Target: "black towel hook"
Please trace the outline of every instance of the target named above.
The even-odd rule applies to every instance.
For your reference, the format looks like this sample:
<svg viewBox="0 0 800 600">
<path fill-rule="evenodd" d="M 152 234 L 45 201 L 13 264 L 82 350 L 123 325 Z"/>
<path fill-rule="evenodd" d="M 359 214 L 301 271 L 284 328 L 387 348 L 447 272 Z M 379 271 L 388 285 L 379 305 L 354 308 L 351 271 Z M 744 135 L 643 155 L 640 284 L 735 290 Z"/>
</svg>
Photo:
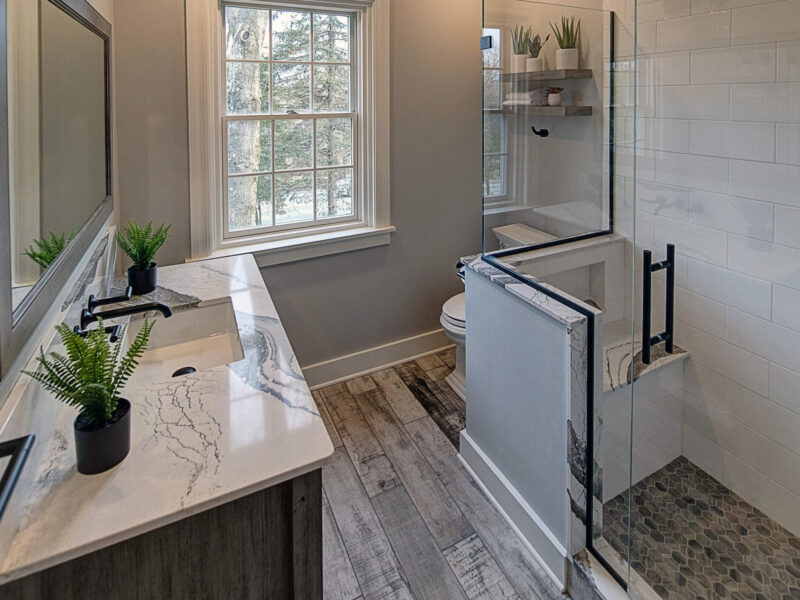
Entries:
<svg viewBox="0 0 800 600">
<path fill-rule="evenodd" d="M 542 128 L 541 130 L 537 130 L 534 125 L 531 128 L 533 133 L 538 136 L 544 138 L 548 137 L 549 135 L 549 130 L 547 129 Z"/>
</svg>

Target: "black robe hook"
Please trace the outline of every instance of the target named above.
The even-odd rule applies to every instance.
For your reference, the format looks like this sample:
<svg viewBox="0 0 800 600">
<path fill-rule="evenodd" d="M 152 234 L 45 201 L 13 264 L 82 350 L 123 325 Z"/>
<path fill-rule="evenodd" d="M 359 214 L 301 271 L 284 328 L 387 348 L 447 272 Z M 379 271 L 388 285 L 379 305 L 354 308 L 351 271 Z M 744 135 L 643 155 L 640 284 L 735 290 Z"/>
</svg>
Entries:
<svg viewBox="0 0 800 600">
<path fill-rule="evenodd" d="M 549 135 L 549 130 L 544 128 L 540 130 L 537 130 L 534 125 L 531 128 L 533 133 L 538 136 L 544 138 L 548 137 Z"/>
</svg>

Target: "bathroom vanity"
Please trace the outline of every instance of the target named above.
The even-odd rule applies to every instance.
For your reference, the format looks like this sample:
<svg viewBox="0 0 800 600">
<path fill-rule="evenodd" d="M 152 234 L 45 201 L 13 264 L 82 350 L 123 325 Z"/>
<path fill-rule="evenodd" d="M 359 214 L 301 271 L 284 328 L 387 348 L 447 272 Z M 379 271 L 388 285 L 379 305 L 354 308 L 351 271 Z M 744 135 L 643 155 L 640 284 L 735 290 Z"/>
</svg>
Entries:
<svg viewBox="0 0 800 600">
<path fill-rule="evenodd" d="M 0 596 L 12 598 L 80 597 L 85 598 L 191 597 L 322 598 L 321 466 L 332 453 L 332 445 L 254 260 L 250 255 L 161 268 L 158 290 L 133 302 L 160 301 L 172 308 L 172 319 L 157 318 L 150 347 L 124 393 L 133 406 L 131 453 L 120 465 L 101 475 L 85 476 L 76 472 L 72 433 L 73 410 L 40 392 L 23 376 L 12 395 L 39 409 L 28 421 L 37 439 L 0 528 Z M 197 372 L 171 377 L 178 365 L 197 368 Z M 140 318 L 134 316 L 129 330 L 134 331 Z"/>
<path fill-rule="evenodd" d="M 334 450 L 253 256 L 246 255 L 160 268 L 158 289 L 129 303 L 163 302 L 148 349 L 122 394 L 131 404 L 131 448 L 127 458 L 110 470 L 90 477 L 77 472 L 73 426 L 76 410 L 58 401 L 20 371 L 37 369 L 36 353 L 57 350 L 54 325 L 89 327 L 85 311 L 89 297 L 120 296 L 113 288 L 117 264 L 112 148 L 111 25 L 87 0 L 8 0 L 0 29 L 8 43 L 1 47 L 0 97 L 8 101 L 0 127 L 3 149 L 0 202 L 0 270 L 0 443 L 25 440 L 18 461 L 0 460 L 0 598 L 275 598 L 322 599 L 322 507 L 321 466 Z M 129 339 L 144 322 L 139 314 L 106 321 L 106 325 L 128 324 Z"/>
</svg>

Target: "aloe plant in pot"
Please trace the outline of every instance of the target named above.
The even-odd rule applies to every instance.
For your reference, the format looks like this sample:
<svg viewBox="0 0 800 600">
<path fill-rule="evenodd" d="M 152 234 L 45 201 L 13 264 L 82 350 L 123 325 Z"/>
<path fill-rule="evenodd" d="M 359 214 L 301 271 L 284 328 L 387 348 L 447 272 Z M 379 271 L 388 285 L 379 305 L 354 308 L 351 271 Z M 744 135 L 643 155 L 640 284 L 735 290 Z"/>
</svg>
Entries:
<svg viewBox="0 0 800 600">
<path fill-rule="evenodd" d="M 124 236 L 121 232 L 117 232 L 117 241 L 119 246 L 132 261 L 133 265 L 128 270 L 128 282 L 135 295 L 145 294 L 155 290 L 157 283 L 157 265 L 153 260 L 158 251 L 168 238 L 170 226 L 163 224 L 155 230 L 151 221 L 143 228 L 135 220 L 128 221 Z"/>
<path fill-rule="evenodd" d="M 514 53 L 512 57 L 512 67 L 511 72 L 516 73 L 521 73 L 526 71 L 526 62 L 528 55 L 528 47 L 532 32 L 531 27 L 526 28 L 521 24 L 510 29 L 512 48 Z"/>
<path fill-rule="evenodd" d="M 559 48 L 556 52 L 556 68 L 560 70 L 563 69 L 579 69 L 579 58 L 577 46 L 580 38 L 580 20 L 576 24 L 574 15 L 569 20 L 562 15 L 560 28 L 557 28 L 553 23 L 549 24 L 555 35 Z"/>
<path fill-rule="evenodd" d="M 537 34 L 529 39 L 528 46 L 529 57 L 526 63 L 528 72 L 537 72 L 545 70 L 544 58 L 540 56 L 540 52 L 550 37 L 549 33 L 542 41 L 540 34 Z"/>
<path fill-rule="evenodd" d="M 97 328 L 83 336 L 62 323 L 56 327 L 66 353 L 51 352 L 48 359 L 42 348 L 37 359 L 40 367 L 38 371 L 23 371 L 59 400 L 80 410 L 74 422 L 74 430 L 78 471 L 84 474 L 97 474 L 114 467 L 126 457 L 130 448 L 130 402 L 119 395 L 138 365 L 138 360 L 146 349 L 154 322 L 147 319 L 123 355 L 123 341 L 111 342 L 100 319 Z"/>
</svg>

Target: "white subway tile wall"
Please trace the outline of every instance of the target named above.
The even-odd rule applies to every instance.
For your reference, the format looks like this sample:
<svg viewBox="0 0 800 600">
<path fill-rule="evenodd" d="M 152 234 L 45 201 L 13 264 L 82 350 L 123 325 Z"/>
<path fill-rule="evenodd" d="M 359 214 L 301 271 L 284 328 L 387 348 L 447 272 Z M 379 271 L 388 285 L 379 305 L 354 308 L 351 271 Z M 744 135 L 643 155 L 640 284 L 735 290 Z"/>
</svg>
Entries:
<svg viewBox="0 0 800 600">
<path fill-rule="evenodd" d="M 621 156 L 616 173 L 618 232 L 631 237 L 636 196 L 636 261 L 644 248 L 661 257 L 666 243 L 676 243 L 680 270 L 676 289 L 677 342 L 692 354 L 684 370 L 682 454 L 794 533 L 800 535 L 800 239 L 800 0 L 658 0 L 638 3 L 639 33 L 638 82 L 627 73 L 617 81 L 618 123 L 616 144 Z M 628 0 L 622 11 L 611 0 L 622 26 L 617 29 L 616 62 L 629 69 L 633 55 L 634 1 Z M 656 313 L 663 310 L 661 277 L 654 288 Z M 627 471 L 623 464 L 617 471 L 608 465 L 615 488 Z M 635 156 L 638 182 L 632 181 Z M 638 107 L 633 111 L 634 85 Z M 654 313 L 654 326 L 663 316 Z"/>
</svg>

